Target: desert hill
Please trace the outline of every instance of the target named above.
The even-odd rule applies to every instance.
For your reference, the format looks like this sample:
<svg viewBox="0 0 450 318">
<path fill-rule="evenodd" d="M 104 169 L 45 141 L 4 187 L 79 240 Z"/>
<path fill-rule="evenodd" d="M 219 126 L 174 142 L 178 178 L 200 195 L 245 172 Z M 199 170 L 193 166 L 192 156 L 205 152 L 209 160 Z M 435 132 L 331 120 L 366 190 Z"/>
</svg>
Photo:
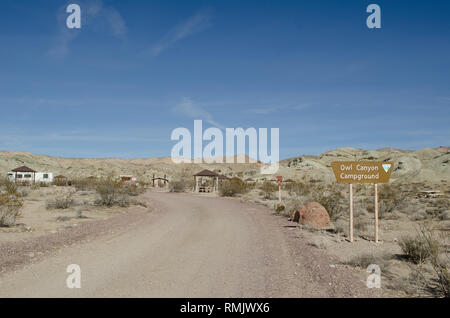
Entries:
<svg viewBox="0 0 450 318">
<path fill-rule="evenodd" d="M 438 148 L 425 148 L 415 151 L 386 148 L 375 150 L 368 150 L 349 148 L 342 148 L 326 152 L 318 156 L 302 156 L 295 158 L 286 159 L 281 162 L 281 166 L 290 169 L 295 169 L 300 174 L 306 174 L 317 179 L 322 179 L 326 181 L 332 181 L 334 178 L 331 168 L 331 162 L 336 161 L 394 161 L 394 170 L 390 180 L 395 181 L 421 182 L 438 183 L 442 181 L 448 182 L 450 175 L 450 147 L 440 147 Z"/>
</svg>

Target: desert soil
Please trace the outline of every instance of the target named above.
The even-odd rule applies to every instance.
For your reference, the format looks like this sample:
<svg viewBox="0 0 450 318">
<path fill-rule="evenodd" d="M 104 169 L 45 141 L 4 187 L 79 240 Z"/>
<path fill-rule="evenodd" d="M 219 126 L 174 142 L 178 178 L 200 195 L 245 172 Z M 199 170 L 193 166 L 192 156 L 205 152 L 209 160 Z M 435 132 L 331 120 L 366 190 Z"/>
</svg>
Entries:
<svg viewBox="0 0 450 318">
<path fill-rule="evenodd" d="M 149 191 L 141 196 L 154 208 L 151 214 L 135 208 L 107 219 L 89 222 L 57 232 L 29 238 L 15 242 L 5 242 L 0 245 L 0 297 L 373 297 L 380 296 L 379 291 L 365 287 L 365 278 L 360 272 L 339 263 L 338 259 L 313 246 L 293 224 L 282 217 L 275 216 L 270 209 L 249 203 L 243 203 L 238 200 L 186 194 L 178 194 Z M 65 285 L 68 274 L 65 270 L 69 264 L 78 264 L 81 268 L 81 289 L 70 289 Z"/>
</svg>

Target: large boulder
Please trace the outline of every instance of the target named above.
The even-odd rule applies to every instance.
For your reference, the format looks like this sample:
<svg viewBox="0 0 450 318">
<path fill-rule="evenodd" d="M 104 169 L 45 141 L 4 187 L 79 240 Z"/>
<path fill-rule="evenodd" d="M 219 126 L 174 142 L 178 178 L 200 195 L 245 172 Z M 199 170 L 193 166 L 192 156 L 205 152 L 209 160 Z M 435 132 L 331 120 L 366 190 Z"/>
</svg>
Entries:
<svg viewBox="0 0 450 318">
<path fill-rule="evenodd" d="M 329 214 L 326 210 L 320 203 L 316 202 L 311 202 L 304 206 L 299 209 L 300 210 L 295 211 L 292 217 L 292 221 L 297 222 L 301 224 L 311 226 L 319 229 L 326 228 L 331 226 Z"/>
</svg>

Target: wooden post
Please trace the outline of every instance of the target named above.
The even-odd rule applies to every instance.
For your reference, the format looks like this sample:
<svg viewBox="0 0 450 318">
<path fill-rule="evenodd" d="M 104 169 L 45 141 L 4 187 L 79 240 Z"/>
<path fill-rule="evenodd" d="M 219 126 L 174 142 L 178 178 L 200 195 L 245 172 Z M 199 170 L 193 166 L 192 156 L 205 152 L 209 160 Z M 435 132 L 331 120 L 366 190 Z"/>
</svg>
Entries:
<svg viewBox="0 0 450 318">
<path fill-rule="evenodd" d="M 278 191 L 279 193 L 278 198 L 279 196 L 279 201 L 281 204 L 281 185 L 279 185 L 279 191 Z"/>
<path fill-rule="evenodd" d="M 375 243 L 378 243 L 378 190 L 377 183 L 375 183 L 375 188 L 374 186 L 375 194 Z"/>
<path fill-rule="evenodd" d="M 350 184 L 350 218 L 349 227 L 350 242 L 353 242 L 353 184 Z"/>
<path fill-rule="evenodd" d="M 195 192 L 199 192 L 198 183 L 198 181 L 197 176 L 194 176 L 195 182 Z"/>
</svg>

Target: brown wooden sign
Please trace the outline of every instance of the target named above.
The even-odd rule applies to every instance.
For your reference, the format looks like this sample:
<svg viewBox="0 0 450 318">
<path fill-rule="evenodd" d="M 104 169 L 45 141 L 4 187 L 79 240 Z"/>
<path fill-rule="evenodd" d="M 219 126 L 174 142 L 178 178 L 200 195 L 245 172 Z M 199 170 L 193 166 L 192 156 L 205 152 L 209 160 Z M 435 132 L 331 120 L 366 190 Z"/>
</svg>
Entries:
<svg viewBox="0 0 450 318">
<path fill-rule="evenodd" d="M 332 168 L 338 183 L 385 183 L 389 181 L 391 174 L 393 170 L 394 162 L 383 162 L 361 161 L 336 161 L 338 162 L 331 162 Z"/>
</svg>

